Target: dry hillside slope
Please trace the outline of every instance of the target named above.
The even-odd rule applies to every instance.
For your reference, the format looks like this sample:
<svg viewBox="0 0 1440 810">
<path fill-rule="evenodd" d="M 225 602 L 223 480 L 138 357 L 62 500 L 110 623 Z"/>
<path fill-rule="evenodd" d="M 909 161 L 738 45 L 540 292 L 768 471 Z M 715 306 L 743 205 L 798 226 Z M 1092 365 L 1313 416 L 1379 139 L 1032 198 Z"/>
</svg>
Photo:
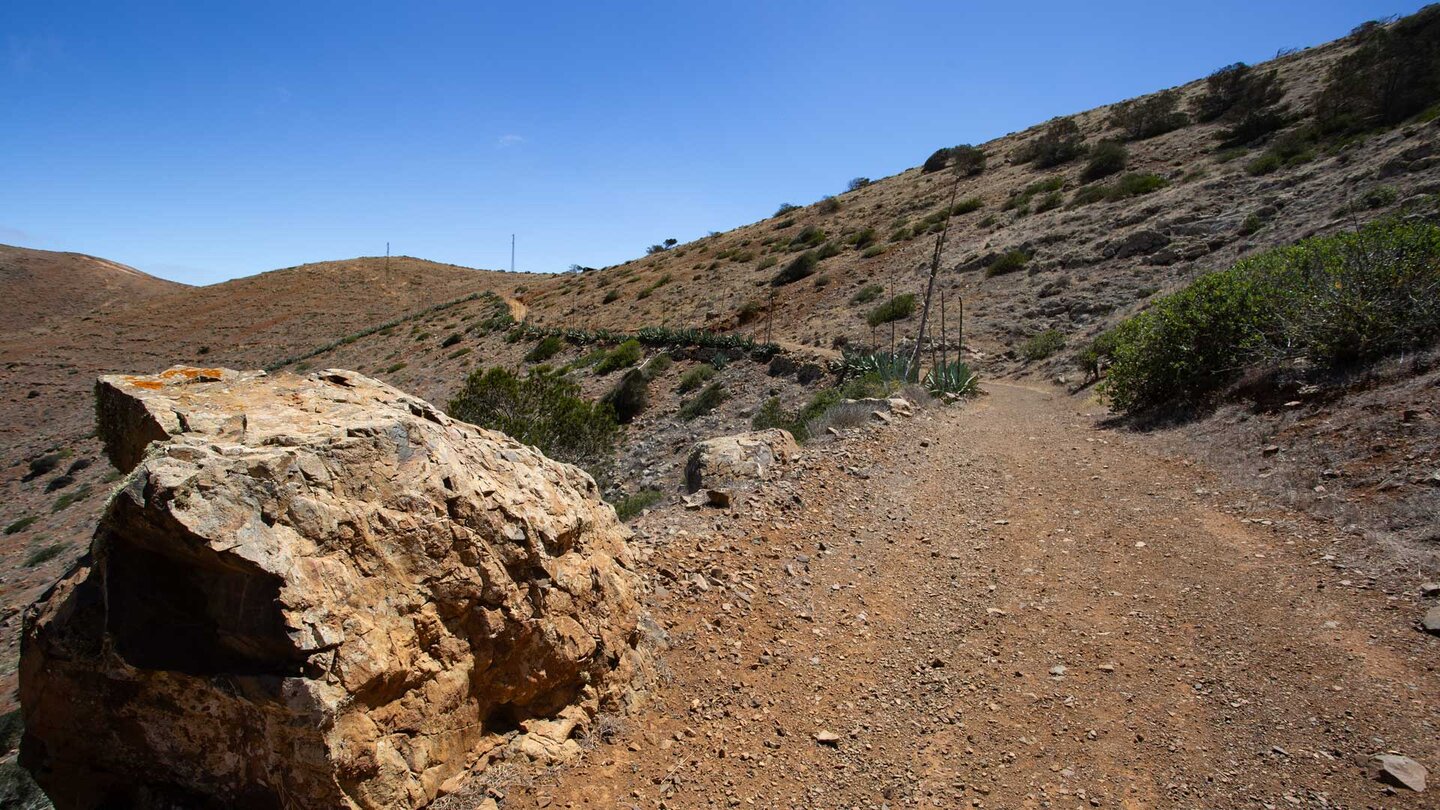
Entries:
<svg viewBox="0 0 1440 810">
<path fill-rule="evenodd" d="M 29 332 L 57 320 L 85 314 L 100 308 L 119 307 L 154 296 L 184 289 L 185 285 L 154 277 L 122 264 L 83 254 L 47 251 L 0 244 L 0 300 L 4 301 L 8 315 L 0 325 L 0 335 Z"/>
</svg>

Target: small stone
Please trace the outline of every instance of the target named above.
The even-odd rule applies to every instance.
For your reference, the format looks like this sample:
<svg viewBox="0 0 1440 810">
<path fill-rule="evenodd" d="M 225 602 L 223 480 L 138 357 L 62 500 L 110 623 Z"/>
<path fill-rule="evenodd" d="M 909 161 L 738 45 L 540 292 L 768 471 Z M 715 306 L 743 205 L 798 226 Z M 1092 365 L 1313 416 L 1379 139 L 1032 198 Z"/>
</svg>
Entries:
<svg viewBox="0 0 1440 810">
<path fill-rule="evenodd" d="M 1273 456 L 1279 453 L 1281 448 L 1277 445 L 1269 445 L 1263 448 L 1262 453 L 1265 456 Z"/>
<path fill-rule="evenodd" d="M 1440 595 L 1440 582 L 1432 582 L 1424 582 L 1419 586 L 1420 592 L 1422 597 L 1432 597 Z"/>
<path fill-rule="evenodd" d="M 1062 677 L 1067 673 L 1067 668 L 1063 665 L 1057 665 L 1050 668 L 1049 674 L 1056 677 Z"/>
<path fill-rule="evenodd" d="M 1422 619 L 1422 628 L 1427 632 L 1433 634 L 1440 635 L 1440 606 L 1436 606 L 1429 609 Z"/>
<path fill-rule="evenodd" d="M 1378 769 L 1377 778 L 1384 783 L 1422 793 L 1426 787 L 1427 768 L 1408 757 L 1388 754 L 1373 757 Z"/>
<path fill-rule="evenodd" d="M 838 748 L 840 739 L 838 735 L 828 730 L 822 730 L 813 735 L 817 744 L 834 748 Z"/>
<path fill-rule="evenodd" d="M 1116 666 L 1112 663 L 1106 663 L 1098 666 L 1098 670 L 1102 672 L 1109 673 L 1114 673 Z"/>
</svg>

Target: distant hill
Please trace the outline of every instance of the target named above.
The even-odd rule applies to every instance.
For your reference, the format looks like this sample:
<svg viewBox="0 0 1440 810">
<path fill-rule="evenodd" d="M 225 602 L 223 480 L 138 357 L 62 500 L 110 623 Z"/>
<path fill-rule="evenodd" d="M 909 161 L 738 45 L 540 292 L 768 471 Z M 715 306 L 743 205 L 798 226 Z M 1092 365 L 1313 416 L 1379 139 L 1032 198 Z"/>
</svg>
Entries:
<svg viewBox="0 0 1440 810">
<path fill-rule="evenodd" d="M 0 334 L 24 331 L 60 318 L 82 315 L 98 309 L 127 305 L 156 295 L 185 289 L 186 285 L 154 277 L 128 266 L 104 259 L 77 253 L 47 251 L 0 244 L 0 300 L 4 301 L 9 315 L 0 322 Z"/>
</svg>

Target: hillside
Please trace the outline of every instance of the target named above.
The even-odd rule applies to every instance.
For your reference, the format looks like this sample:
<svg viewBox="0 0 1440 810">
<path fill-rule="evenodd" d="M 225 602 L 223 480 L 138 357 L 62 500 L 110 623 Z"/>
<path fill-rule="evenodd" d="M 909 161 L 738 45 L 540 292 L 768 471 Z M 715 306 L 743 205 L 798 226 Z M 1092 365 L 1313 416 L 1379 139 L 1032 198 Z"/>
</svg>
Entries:
<svg viewBox="0 0 1440 810">
<path fill-rule="evenodd" d="M 0 326 L 0 339 L 7 333 L 29 332 L 57 320 L 86 314 L 98 309 L 123 307 L 154 296 L 185 289 L 185 285 L 154 277 L 133 268 L 103 259 L 76 253 L 44 251 L 0 244 L 0 300 L 4 300 L 11 315 Z"/>
<path fill-rule="evenodd" d="M 14 529 L 0 536 L 5 581 L 0 592 L 0 627 L 6 652 L 0 667 L 0 686 L 7 702 L 19 612 L 84 550 L 103 499 L 115 477 L 101 456 L 94 435 L 92 385 L 98 374 L 141 369 L 160 370 L 177 363 L 263 368 L 283 358 L 302 354 L 369 326 L 493 290 L 506 292 L 537 277 L 471 269 L 405 257 L 373 257 L 304 265 L 194 289 L 161 281 L 164 290 L 145 298 L 70 317 L 28 318 L 41 324 L 22 333 L 0 334 L 0 459 L 1 527 Z"/>
<path fill-rule="evenodd" d="M 965 471 L 966 502 L 988 521 L 1049 498 L 1081 510 L 1082 493 L 1060 490 L 1045 476 L 1072 453 L 1117 441 L 1165 460 L 1121 475 L 1124 491 L 1094 483 L 1085 492 L 1163 523 L 1168 504 L 1132 504 L 1152 483 L 1211 529 L 1222 517 L 1183 496 L 1234 486 L 1233 501 L 1259 516 L 1253 491 L 1333 521 L 1320 525 L 1286 512 L 1310 544 L 1330 530 L 1343 535 L 1324 549 L 1354 556 L 1385 546 L 1367 565 L 1367 578 L 1393 594 L 1418 572 L 1437 572 L 1435 486 L 1420 481 L 1438 462 L 1434 358 L 1397 359 L 1330 396 L 1261 407 L 1244 401 L 1161 435 L 1123 436 L 1104 417 L 1076 356 L 1093 337 L 1199 276 L 1266 249 L 1393 215 L 1433 221 L 1440 212 L 1440 117 L 1431 115 L 1330 139 L 1313 139 L 1308 114 L 1357 40 L 1349 38 L 1257 65 L 1257 75 L 1274 70 L 1284 123 L 1242 145 L 1221 145 L 1230 121 L 1193 119 L 1146 137 L 1127 137 L 1116 114 L 1152 103 L 1189 111 L 1212 90 L 1206 78 L 1158 94 L 1085 112 L 981 144 L 983 171 L 956 173 L 957 153 L 811 204 L 611 267 L 553 277 L 480 271 L 408 258 L 365 258 L 288 268 L 208 287 L 163 290 L 125 305 L 52 313 L 38 298 L 23 310 L 34 325 L 23 335 L 0 332 L 0 525 L 0 570 L 0 676 L 9 676 L 19 612 L 81 553 L 113 475 L 99 457 L 92 431 L 90 387 L 99 372 L 159 370 L 176 363 L 301 371 L 341 366 L 375 376 L 443 407 L 477 366 L 560 367 L 590 399 L 606 395 L 624 374 L 596 370 L 597 353 L 618 341 L 582 331 L 693 328 L 775 342 L 783 350 L 777 360 L 690 346 L 671 348 L 649 382 L 649 404 L 625 430 L 611 495 L 652 497 L 666 520 L 640 518 L 659 564 L 689 572 L 697 555 L 753 565 L 694 539 L 664 549 L 679 524 L 702 537 L 708 519 L 677 517 L 678 472 L 693 441 L 745 428 L 772 398 L 795 410 L 836 384 L 823 368 L 847 349 L 914 345 L 918 312 L 872 327 L 866 320 L 893 295 L 922 294 L 938 235 L 952 210 L 937 285 L 947 311 L 944 351 L 964 358 L 990 378 L 1015 378 L 1030 386 L 997 398 L 1043 420 L 1049 447 L 1028 456 L 1005 443 L 1027 436 L 1024 418 L 994 417 L 974 433 L 955 411 L 923 420 L 948 441 L 949 457 L 926 443 L 925 487 L 936 499 L 946 470 L 972 465 L 975 452 L 1003 454 L 1020 467 Z M 1199 575 L 1211 595 L 1226 587 L 1226 573 L 1198 558 L 1204 554 L 1275 554 L 1289 539 L 1224 524 L 1190 560 L 1148 563 L 1145 575 L 1165 584 L 1161 611 L 1184 603 L 1182 580 Z M 872 492 L 826 493 L 823 479 L 773 510 L 850 510 L 836 536 L 878 538 L 899 526 Z M 1020 566 L 1042 558 L 1063 570 L 1064 587 L 1094 601 L 1128 576 L 1123 559 L 1076 572 L 1052 547 L 1007 557 L 1005 576 L 1016 582 L 1034 572 Z M 848 487 L 870 479 L 871 462 L 843 448 L 862 431 L 831 423 L 808 452 L 839 457 L 831 472 Z M 1320 607 L 1359 627 L 1376 626 L 1383 597 L 1371 593 Z M 1068 123 L 1078 153 L 1041 169 L 1030 151 Z M 713 410 L 688 419 L 680 410 L 699 395 L 686 381 L 703 373 L 726 394 Z M 717 657 L 732 602 L 710 623 L 680 623 L 716 643 L 687 672 L 692 676 Z M 912 647 L 872 646 L 867 656 L 903 655 L 906 670 L 942 629 L 937 618 Z M 884 565 L 924 567 L 875 552 L 833 575 L 859 581 Z M 806 554 L 835 551 L 834 542 L 797 527 L 779 538 Z M 1143 545 L 1142 534 L 1110 514 L 1089 533 Z M 1014 613 L 1057 598 L 1039 587 L 1014 592 L 1002 610 Z M 1419 652 L 1391 638 L 1396 658 L 1385 683 L 1410 675 Z M 1255 740 L 1197 734 L 1186 739 L 1238 756 Z M 1089 480 L 1118 476 L 1126 458 L 1107 448 Z M 1026 525 L 1038 532 L 1061 532 L 1069 517 L 1031 512 Z M 905 630 L 901 604 L 875 614 L 892 640 Z M 1256 608 L 1275 581 L 1254 571 L 1245 605 Z M 847 800 L 874 800 L 878 777 L 863 771 Z M 1101 175 L 1091 164 L 1118 143 L 1124 165 Z M 657 610 L 694 588 L 661 584 L 652 599 Z M 1215 464 L 1214 478 L 1176 474 L 1192 458 Z M 546 329 L 570 332 L 546 358 L 537 351 Z M 976 519 L 953 519 L 953 536 L 984 537 Z M 1229 637 L 1220 650 L 1233 663 L 1256 651 Z M 1153 784 L 1140 804 L 1187 801 Z M 914 483 L 892 468 L 874 475 L 900 491 Z M 1164 685 L 1150 677 L 1145 698 L 1168 706 Z M 1415 741 L 1425 720 L 1407 717 L 1401 737 Z M 1010 703 L 1005 724 L 1023 731 L 1025 713 Z M 1281 577 L 1287 594 L 1303 605 L 1302 583 Z M 1145 633 L 1164 635 L 1177 628 L 1146 618 Z M 1053 344 L 1043 353 L 1026 344 L 1048 332 Z M 885 752 L 900 763 L 916 752 L 892 745 Z M 1223 620 L 1226 605 L 1211 599 L 1206 616 Z M 996 667 L 1002 656 L 976 649 L 977 660 Z M 637 362 L 655 361 L 661 348 L 646 346 Z M 997 680 L 976 679 L 988 695 L 1002 689 Z M 1044 402 L 1015 393 L 1044 386 Z M 727 733 L 711 716 L 704 733 Z M 1145 653 L 1126 647 L 1138 667 Z"/>
</svg>

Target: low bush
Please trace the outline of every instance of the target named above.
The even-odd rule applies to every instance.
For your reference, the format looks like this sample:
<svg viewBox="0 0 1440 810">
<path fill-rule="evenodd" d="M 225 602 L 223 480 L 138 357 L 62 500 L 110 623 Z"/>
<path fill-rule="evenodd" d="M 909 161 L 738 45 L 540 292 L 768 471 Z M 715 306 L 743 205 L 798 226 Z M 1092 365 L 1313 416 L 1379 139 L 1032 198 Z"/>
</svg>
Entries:
<svg viewBox="0 0 1440 810">
<path fill-rule="evenodd" d="M 863 188 L 871 184 L 872 182 L 869 178 L 863 177 L 856 177 L 849 181 L 847 185 L 847 191 L 852 192 Z"/>
<path fill-rule="evenodd" d="M 773 216 L 779 217 L 795 211 L 799 209 L 799 206 L 787 202 L 780 205 Z"/>
<path fill-rule="evenodd" d="M 1156 301 L 1151 308 L 1115 327 L 1109 354 L 1110 366 L 1103 386 L 1118 409 L 1132 413 L 1169 405 L 1197 406 L 1251 365 L 1294 360 L 1316 370 L 1341 368 L 1435 342 L 1440 335 L 1440 226 L 1388 220 L 1370 224 L 1358 232 L 1314 238 L 1241 261 L 1230 269 L 1203 276 L 1187 288 Z"/>
<path fill-rule="evenodd" d="M 1017 249 L 1006 252 L 995 259 L 985 268 L 984 275 L 987 278 L 1018 272 L 1024 269 L 1031 257 L 1029 253 L 1023 250 Z"/>
<path fill-rule="evenodd" d="M 46 453 L 33 459 L 29 462 L 27 472 L 22 480 L 27 482 L 52 472 L 60 465 L 64 457 L 61 453 Z"/>
<path fill-rule="evenodd" d="M 871 328 L 910 317 L 916 309 L 916 298 L 915 294 L 906 293 L 892 298 L 874 308 L 867 316 L 867 323 Z"/>
<path fill-rule="evenodd" d="M 1141 140 L 1157 136 L 1184 127 L 1189 121 L 1188 116 L 1178 109 L 1180 96 L 1178 91 L 1171 89 L 1140 99 L 1127 101 L 1115 106 L 1108 124 L 1120 130 L 1126 140 Z"/>
<path fill-rule="evenodd" d="M 1064 187 L 1065 181 L 1064 177 L 1060 175 L 1055 175 L 1032 183 L 1012 194 L 1004 206 L 1004 210 L 1015 210 L 1022 214 L 1028 214 L 1031 200 L 1036 196 L 1058 191 Z"/>
<path fill-rule="evenodd" d="M 878 284 L 867 284 L 854 294 L 849 300 L 852 305 L 859 305 L 868 303 L 881 297 L 885 291 L 883 286 Z"/>
<path fill-rule="evenodd" d="M 1217 121 L 1225 125 L 1219 134 L 1223 147 L 1234 147 L 1253 142 L 1283 127 L 1289 121 L 1285 108 L 1279 103 L 1287 91 L 1275 70 L 1261 72 L 1243 63 L 1236 63 L 1217 70 L 1207 78 L 1205 91 L 1193 100 L 1191 107 L 1197 121 L 1205 122 Z"/>
<path fill-rule="evenodd" d="M 1047 358 L 1064 349 L 1066 341 L 1063 334 L 1055 329 L 1048 329 L 1033 336 L 1022 345 L 1020 352 L 1023 359 L 1028 362 L 1036 362 Z"/>
<path fill-rule="evenodd" d="M 565 344 L 557 335 L 549 335 L 541 339 L 524 357 L 525 361 L 532 363 L 546 362 L 560 352 Z"/>
<path fill-rule="evenodd" d="M 658 490 L 646 489 L 620 499 L 613 504 L 617 517 L 622 521 L 627 521 L 638 516 L 646 509 L 663 499 L 664 494 Z"/>
<path fill-rule="evenodd" d="M 611 407 L 618 422 L 622 424 L 629 424 L 649 405 L 649 390 L 650 376 L 642 369 L 631 369 L 625 373 L 617 384 L 606 394 L 602 401 Z"/>
<path fill-rule="evenodd" d="M 1091 150 L 1086 165 L 1080 174 L 1083 182 L 1091 182 L 1118 173 L 1126 167 L 1128 159 L 1128 151 L 1123 144 L 1112 141 L 1100 141 Z"/>
<path fill-rule="evenodd" d="M 90 494 L 91 489 L 89 485 L 83 485 L 63 495 L 58 498 L 52 508 L 52 512 L 59 512 L 88 497 Z"/>
<path fill-rule="evenodd" d="M 1077 158 L 1084 153 L 1085 149 L 1082 136 L 1078 126 L 1071 117 L 1062 117 L 1051 120 L 1040 133 L 1025 144 L 1018 148 L 1012 157 L 1016 163 L 1032 163 L 1036 169 L 1045 169 L 1064 164 Z"/>
<path fill-rule="evenodd" d="M 688 421 L 711 413 L 730 397 L 722 383 L 715 382 L 708 385 L 696 396 L 682 405 L 678 413 L 681 418 Z"/>
<path fill-rule="evenodd" d="M 452 333 L 443 340 L 441 344 L 441 348 L 449 348 L 459 343 L 464 337 L 459 333 Z"/>
<path fill-rule="evenodd" d="M 6 526 L 4 530 L 4 535 L 13 535 L 26 529 L 38 520 L 37 516 L 28 516 L 14 521 Z"/>
<path fill-rule="evenodd" d="M 1168 181 L 1159 175 L 1151 173 L 1127 173 L 1110 184 L 1088 186 L 1079 190 L 1072 199 L 1072 205 L 1077 206 L 1103 201 L 1116 201 L 1151 193 L 1169 185 Z"/>
<path fill-rule="evenodd" d="M 641 358 L 643 351 L 642 347 L 638 340 L 631 339 L 625 341 L 607 353 L 603 359 L 595 366 L 595 373 L 602 376 L 623 368 L 628 368 L 635 365 Z"/>
<path fill-rule="evenodd" d="M 986 167 L 987 159 L 986 153 L 979 147 L 967 144 L 963 144 L 955 147 L 950 150 L 956 173 L 966 176 L 975 176 L 981 174 Z"/>
<path fill-rule="evenodd" d="M 601 482 L 608 479 L 619 429 L 614 411 L 609 405 L 584 399 L 577 384 L 558 371 L 539 365 L 523 377 L 510 370 L 498 367 L 474 370 L 448 404 L 448 412 L 454 418 L 504 433 L 521 442 L 533 446 L 552 458 L 580 466 Z"/>
<path fill-rule="evenodd" d="M 715 376 L 717 370 L 712 364 L 700 364 L 687 371 L 681 378 L 676 390 L 679 394 L 685 394 L 698 389 L 707 383 Z"/>
<path fill-rule="evenodd" d="M 816 211 L 822 215 L 830 215 L 838 212 L 842 206 L 838 199 L 832 196 L 826 196 L 819 201 L 816 205 Z"/>
<path fill-rule="evenodd" d="M 1433 107 L 1440 99 L 1440 5 L 1428 5 L 1414 14 L 1389 24 L 1373 23 L 1362 26 L 1351 35 L 1356 46 L 1332 66 L 1323 88 L 1314 101 L 1312 113 L 1323 131 L 1335 134 L 1352 133 L 1398 124 Z"/>
<path fill-rule="evenodd" d="M 819 260 L 814 252 L 807 251 L 796 257 L 772 278 L 770 285 L 777 287 L 787 285 L 803 279 L 815 273 Z"/>
<path fill-rule="evenodd" d="M 30 568 L 34 568 L 60 556 L 65 550 L 66 546 L 62 543 L 57 543 L 46 546 L 31 553 L 24 561 L 24 566 Z"/>
</svg>

